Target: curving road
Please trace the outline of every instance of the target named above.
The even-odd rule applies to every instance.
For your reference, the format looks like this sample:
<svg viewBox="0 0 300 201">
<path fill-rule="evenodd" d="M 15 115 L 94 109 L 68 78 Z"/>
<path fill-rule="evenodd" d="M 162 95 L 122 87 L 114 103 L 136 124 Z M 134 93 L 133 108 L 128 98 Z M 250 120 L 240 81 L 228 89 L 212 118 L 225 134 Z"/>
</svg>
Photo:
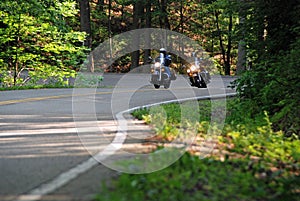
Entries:
<svg viewBox="0 0 300 201">
<path fill-rule="evenodd" d="M 100 189 L 101 180 L 111 179 L 118 175 L 117 171 L 112 170 L 94 160 L 90 154 L 98 151 L 98 148 L 94 150 L 85 147 L 86 143 L 90 147 L 104 147 L 107 145 L 102 140 L 112 141 L 117 130 L 115 114 L 130 108 L 165 101 L 185 98 L 234 93 L 234 91 L 227 87 L 233 79 L 232 77 L 214 77 L 208 89 L 191 88 L 184 77 L 180 77 L 171 83 L 171 87 L 167 90 L 162 88 L 158 90 L 154 89 L 149 83 L 149 75 L 143 74 L 104 74 L 104 80 L 97 89 L 50 89 L 34 90 L 4 91 L 0 92 L 0 200 L 90 200 Z M 151 134 L 151 129 L 135 122 L 130 128 L 131 135 L 146 135 Z M 96 130 L 89 131 L 89 137 L 84 139 L 78 133 L 82 133 L 82 129 L 89 129 L 96 126 Z M 101 139 L 94 136 L 99 126 L 103 134 Z M 102 139 L 104 135 L 107 139 Z"/>
</svg>

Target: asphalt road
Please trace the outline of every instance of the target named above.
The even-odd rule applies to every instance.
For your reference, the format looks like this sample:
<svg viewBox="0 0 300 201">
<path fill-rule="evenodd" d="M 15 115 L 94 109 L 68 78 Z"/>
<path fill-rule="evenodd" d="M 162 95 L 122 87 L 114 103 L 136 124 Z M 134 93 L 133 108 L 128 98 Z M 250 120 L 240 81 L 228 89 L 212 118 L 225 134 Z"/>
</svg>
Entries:
<svg viewBox="0 0 300 201">
<path fill-rule="evenodd" d="M 101 189 L 101 181 L 109 181 L 120 173 L 94 160 L 91 156 L 104 149 L 114 139 L 118 129 L 117 124 L 118 117 L 116 115 L 125 110 L 135 107 L 165 101 L 207 96 L 215 96 L 226 93 L 233 93 L 234 91 L 227 87 L 234 78 L 214 76 L 208 89 L 191 88 L 184 77 L 180 77 L 171 83 L 170 89 L 155 89 L 149 82 L 149 74 L 105 74 L 104 79 L 98 87 L 87 89 L 53 89 L 6 91 L 0 91 L 0 200 L 89 200 Z M 130 128 L 133 136 L 152 134 L 150 128 L 135 122 Z M 101 137 L 98 136 L 101 131 Z"/>
</svg>

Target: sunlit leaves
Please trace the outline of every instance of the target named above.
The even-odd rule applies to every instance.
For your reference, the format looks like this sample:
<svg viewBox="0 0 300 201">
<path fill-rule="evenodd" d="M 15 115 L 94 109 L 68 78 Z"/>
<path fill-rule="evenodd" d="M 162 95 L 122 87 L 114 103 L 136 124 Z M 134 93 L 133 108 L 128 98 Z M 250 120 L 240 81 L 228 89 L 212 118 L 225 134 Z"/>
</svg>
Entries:
<svg viewBox="0 0 300 201">
<path fill-rule="evenodd" d="M 65 17 L 72 17 L 76 14 L 77 14 L 79 10 L 77 9 L 76 8 L 76 2 L 74 1 L 67 1 L 63 2 L 56 2 L 55 8 L 61 11 L 59 12 Z"/>
<path fill-rule="evenodd" d="M 84 57 L 84 48 L 82 44 L 86 34 L 74 30 L 66 24 L 65 18 L 74 18 L 78 11 L 75 7 L 76 1 L 63 1 L 51 0 L 47 1 L 33 0 L 27 2 L 16 0 L 13 1 L 4 1 L 0 3 L 0 14 L 2 23 L 7 27 L 0 30 L 0 40 L 1 48 L 0 58 L 2 62 L 0 68 L 4 71 L 9 71 L 13 73 L 1 73 L 2 76 L 7 76 L 8 78 L 2 78 L 0 84 L 6 86 L 29 83 L 33 84 L 38 81 L 43 80 L 49 82 L 51 76 L 56 80 L 63 82 L 63 77 L 74 76 L 73 70 L 79 67 L 80 63 Z M 25 78 L 21 77 L 23 71 L 29 71 L 30 78 Z"/>
</svg>

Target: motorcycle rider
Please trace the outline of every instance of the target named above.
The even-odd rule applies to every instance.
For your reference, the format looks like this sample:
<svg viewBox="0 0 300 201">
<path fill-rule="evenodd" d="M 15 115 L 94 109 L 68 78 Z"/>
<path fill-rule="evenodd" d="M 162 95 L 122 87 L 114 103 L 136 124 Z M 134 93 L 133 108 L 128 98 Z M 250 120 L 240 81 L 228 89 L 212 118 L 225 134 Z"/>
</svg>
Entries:
<svg viewBox="0 0 300 201">
<path fill-rule="evenodd" d="M 200 60 L 197 56 L 197 52 L 192 52 L 192 55 L 191 55 L 195 60 L 195 65 L 196 67 L 199 66 L 200 62 Z M 191 76 L 189 78 L 191 85 L 191 86 L 195 86 L 194 78 Z"/>
<path fill-rule="evenodd" d="M 161 48 L 160 51 L 160 55 L 162 52 L 164 59 L 164 63 L 165 69 L 170 79 L 171 79 L 173 75 L 172 74 L 170 70 L 171 59 L 170 55 L 167 55 L 167 53 L 165 49 L 166 48 Z M 156 62 L 160 62 L 160 56 L 155 59 Z"/>
<path fill-rule="evenodd" d="M 200 70 L 199 78 L 201 78 L 204 83 L 200 84 L 206 88 L 207 84 L 210 83 L 210 79 L 211 79 L 209 72 L 201 65 L 201 61 L 203 60 L 202 58 L 198 57 L 198 52 L 193 52 L 191 56 L 194 58 L 194 66 Z M 194 77 L 190 76 L 189 78 L 191 83 L 191 86 L 196 86 L 196 84 L 194 80 Z"/>
</svg>

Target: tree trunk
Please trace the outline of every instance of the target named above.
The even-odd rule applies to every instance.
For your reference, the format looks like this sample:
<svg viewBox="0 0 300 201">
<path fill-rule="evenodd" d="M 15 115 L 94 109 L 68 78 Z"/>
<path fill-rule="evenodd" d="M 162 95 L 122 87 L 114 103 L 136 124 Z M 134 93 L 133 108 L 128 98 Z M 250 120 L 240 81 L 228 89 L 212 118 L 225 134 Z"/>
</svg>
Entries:
<svg viewBox="0 0 300 201">
<path fill-rule="evenodd" d="M 183 0 L 181 0 L 180 3 L 180 33 L 183 33 L 184 31 L 184 18 L 183 9 L 184 5 L 183 4 Z"/>
<path fill-rule="evenodd" d="M 161 0 L 162 10 L 161 10 L 163 17 L 162 15 L 163 23 L 163 29 L 170 30 L 171 28 L 168 17 L 168 13 L 167 8 L 168 4 L 168 0 Z M 167 49 L 167 50 L 172 48 L 173 47 L 169 47 L 168 41 L 168 37 L 166 32 L 165 32 L 162 46 L 165 46 L 163 47 Z"/>
<path fill-rule="evenodd" d="M 133 38 L 132 44 L 131 44 L 133 48 L 133 51 L 131 55 L 131 70 L 138 67 L 139 66 L 140 50 L 137 50 L 140 44 L 139 37 L 139 36 L 134 35 Z M 137 0 L 135 4 L 133 6 L 133 24 L 132 29 L 139 29 L 141 25 L 141 15 L 143 12 L 143 5 L 142 0 Z"/>
<path fill-rule="evenodd" d="M 220 28 L 219 25 L 219 14 L 216 10 L 215 14 L 216 22 L 216 26 L 219 38 L 219 42 L 221 50 L 222 57 L 224 69 L 225 72 L 226 70 L 226 53 L 223 43 L 223 41 Z"/>
<path fill-rule="evenodd" d="M 239 24 L 242 30 L 242 38 L 239 42 L 238 47 L 238 57 L 237 61 L 236 74 L 239 75 L 245 71 L 246 69 L 246 48 L 244 39 L 245 37 L 245 33 L 244 29 L 245 23 L 245 17 L 244 4 L 245 4 L 244 0 L 239 0 L 240 4 L 239 13 Z"/>
<path fill-rule="evenodd" d="M 18 55 L 19 57 L 18 53 L 20 46 L 20 38 L 21 22 L 21 15 L 19 12 L 18 17 L 18 25 L 17 34 L 16 43 L 17 47 L 16 49 L 16 53 L 15 57 L 16 55 L 14 72 L 13 78 L 14 76 L 14 81 L 13 85 L 16 86 L 17 82 L 17 78 L 19 67 L 19 60 Z"/>
<path fill-rule="evenodd" d="M 257 25 L 256 29 L 257 33 L 256 38 L 257 36 L 257 42 L 256 46 L 258 55 L 258 61 L 256 61 L 256 62 L 264 60 L 264 55 L 266 48 L 265 40 L 265 36 L 266 24 L 266 15 L 264 9 L 266 5 L 262 3 L 259 3 L 256 8 L 258 11 L 258 13 L 261 12 L 261 14 L 257 16 L 256 17 Z"/>
<path fill-rule="evenodd" d="M 91 48 L 92 44 L 91 28 L 90 17 L 90 9 L 89 0 L 79 0 L 80 8 L 80 29 L 81 31 L 86 33 L 87 34 L 86 38 L 84 42 L 84 46 Z M 87 70 L 90 72 L 94 72 L 94 64 L 93 55 L 90 55 L 88 59 L 89 61 L 88 60 Z"/>
<path fill-rule="evenodd" d="M 91 30 L 90 13 L 90 9 L 89 0 L 79 0 L 80 8 L 80 30 L 87 33 L 87 36 L 85 42 L 84 40 L 84 45 L 89 48 L 91 48 L 92 42 Z"/>
<path fill-rule="evenodd" d="M 151 0 L 147 0 L 146 5 L 146 15 L 145 24 L 145 28 L 151 28 Z M 145 49 L 144 56 L 144 64 L 147 64 L 148 60 L 148 59 L 151 55 L 151 50 L 149 49 Z M 146 40 L 145 42 L 148 47 L 150 47 L 150 36 L 148 31 L 145 39 Z"/>
<path fill-rule="evenodd" d="M 104 10 L 104 0 L 98 0 L 98 4 L 97 5 L 99 12 L 103 12 Z"/>
<path fill-rule="evenodd" d="M 113 69 L 112 60 L 112 28 L 111 24 L 112 18 L 111 14 L 112 6 L 112 0 L 109 0 L 108 11 L 108 27 L 109 43 L 109 56 L 110 62 L 108 63 L 112 64 L 110 66 L 110 70 L 111 72 L 115 69 Z"/>
<path fill-rule="evenodd" d="M 238 58 L 237 63 L 236 74 L 239 75 L 243 73 L 246 69 L 246 51 L 245 42 L 244 40 L 240 40 L 238 46 Z"/>
<path fill-rule="evenodd" d="M 166 29 L 170 30 L 171 29 L 168 17 L 168 13 L 167 10 L 168 0 L 161 0 L 162 9 L 161 12 L 162 10 L 163 20 L 163 28 Z"/>
<path fill-rule="evenodd" d="M 180 33 L 183 34 L 184 32 L 184 21 L 183 6 L 183 0 L 181 0 L 180 3 Z M 180 49 L 181 48 L 180 50 L 182 55 L 184 55 L 184 46 L 183 41 L 180 41 L 180 47 L 181 45 Z M 183 65 L 181 61 L 181 66 Z"/>
<path fill-rule="evenodd" d="M 230 14 L 229 18 L 228 35 L 228 42 L 226 55 L 225 68 L 225 75 L 230 75 L 231 61 L 231 56 L 232 40 L 232 31 L 233 21 L 232 23 L 233 19 L 232 14 Z"/>
</svg>

